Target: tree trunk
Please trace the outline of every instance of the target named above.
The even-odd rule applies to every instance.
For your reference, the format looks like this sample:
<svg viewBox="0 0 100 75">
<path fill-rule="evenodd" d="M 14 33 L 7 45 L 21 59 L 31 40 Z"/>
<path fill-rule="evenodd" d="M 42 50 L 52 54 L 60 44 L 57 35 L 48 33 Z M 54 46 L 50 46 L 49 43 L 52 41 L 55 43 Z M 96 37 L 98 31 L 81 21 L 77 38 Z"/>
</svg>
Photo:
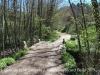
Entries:
<svg viewBox="0 0 100 75">
<path fill-rule="evenodd" d="M 99 59 L 97 54 L 98 50 L 100 50 L 100 19 L 98 7 L 98 3 L 97 0 L 91 0 L 93 8 L 93 14 L 95 19 L 95 23 L 97 24 L 95 24 L 97 35 L 97 43 L 98 49 L 96 50 L 95 51 L 95 60 L 94 63 L 95 61 L 94 67 L 95 67 L 98 61 L 98 59 Z"/>
<path fill-rule="evenodd" d="M 87 27 L 85 18 L 83 6 L 82 0 L 80 0 L 81 6 L 82 16 L 82 20 L 83 24 L 82 22 L 83 26 L 83 30 L 85 30 L 85 32 L 83 32 L 83 38 L 85 38 L 85 40 L 84 40 L 86 43 L 86 49 L 88 52 L 88 62 L 91 62 L 89 60 L 90 50 L 88 38 Z M 85 34 L 86 37 L 84 37 Z M 83 55 L 82 56 L 83 58 Z"/>
<path fill-rule="evenodd" d="M 3 53 L 3 57 L 5 57 L 5 36 L 4 38 L 5 34 L 5 24 L 4 20 L 5 16 L 4 18 L 5 5 L 5 0 L 2 0 L 2 6 L 3 4 L 2 11 L 2 43 Z"/>
<path fill-rule="evenodd" d="M 78 27 L 77 22 L 77 21 L 73 8 L 71 3 L 70 0 L 69 1 L 69 3 L 74 17 L 76 30 L 77 37 L 78 41 L 78 45 L 80 53 L 82 53 L 81 49 L 80 36 Z M 80 64 L 81 69 L 82 67 L 82 65 Z"/>
<path fill-rule="evenodd" d="M 17 0 L 14 0 L 14 36 L 15 48 L 16 50 L 17 42 L 17 31 L 16 33 L 17 25 Z"/>
</svg>

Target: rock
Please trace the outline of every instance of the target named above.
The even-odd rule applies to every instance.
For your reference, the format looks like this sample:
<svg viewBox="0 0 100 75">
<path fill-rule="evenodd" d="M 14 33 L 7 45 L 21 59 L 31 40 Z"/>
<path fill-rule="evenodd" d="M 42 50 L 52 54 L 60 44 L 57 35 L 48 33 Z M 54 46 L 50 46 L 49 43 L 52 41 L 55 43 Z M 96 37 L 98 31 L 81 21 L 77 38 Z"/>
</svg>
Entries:
<svg viewBox="0 0 100 75">
<path fill-rule="evenodd" d="M 40 39 L 34 39 L 34 44 L 41 42 L 40 41 Z"/>
<path fill-rule="evenodd" d="M 27 46 L 26 41 L 23 41 L 24 45 L 24 48 L 27 49 Z"/>
</svg>

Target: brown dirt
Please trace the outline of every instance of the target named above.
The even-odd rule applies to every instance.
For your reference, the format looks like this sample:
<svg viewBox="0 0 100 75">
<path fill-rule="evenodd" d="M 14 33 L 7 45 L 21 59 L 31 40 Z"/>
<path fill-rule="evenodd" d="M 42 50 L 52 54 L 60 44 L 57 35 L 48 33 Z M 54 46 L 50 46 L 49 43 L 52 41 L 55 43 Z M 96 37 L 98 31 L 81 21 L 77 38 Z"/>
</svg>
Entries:
<svg viewBox="0 0 100 75">
<path fill-rule="evenodd" d="M 16 62 L 16 63 L 12 65 L 7 67 L 3 70 L 0 72 L 0 75 L 64 75 L 63 73 L 64 69 L 60 59 L 60 55 L 59 51 L 63 48 L 62 42 L 64 37 L 64 39 L 69 39 L 70 37 L 71 36 L 63 33 L 60 38 L 52 43 L 44 42 L 42 41 L 38 43 L 31 47 L 32 51 L 31 49 L 27 54 L 22 57 L 17 61 Z"/>
</svg>

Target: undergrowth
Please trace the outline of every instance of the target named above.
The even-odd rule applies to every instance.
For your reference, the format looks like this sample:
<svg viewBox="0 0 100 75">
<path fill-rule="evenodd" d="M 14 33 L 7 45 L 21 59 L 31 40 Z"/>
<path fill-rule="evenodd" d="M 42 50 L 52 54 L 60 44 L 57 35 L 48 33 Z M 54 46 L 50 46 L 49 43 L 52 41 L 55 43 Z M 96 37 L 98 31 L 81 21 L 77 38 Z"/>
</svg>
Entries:
<svg viewBox="0 0 100 75">
<path fill-rule="evenodd" d="M 52 42 L 58 39 L 61 35 L 60 34 L 56 32 L 52 32 L 52 33 L 48 35 L 49 36 L 44 39 L 47 41 Z"/>
<path fill-rule="evenodd" d="M 64 67 L 67 68 L 71 68 L 76 67 L 76 63 L 74 58 L 72 57 L 74 56 L 72 56 L 64 50 L 61 52 L 62 63 L 63 62 L 64 63 Z"/>
<path fill-rule="evenodd" d="M 7 66 L 12 64 L 15 63 L 15 59 L 11 57 L 6 57 L 8 58 L 4 58 L 0 60 L 0 70 L 1 70 Z"/>
<path fill-rule="evenodd" d="M 78 45 L 78 40 L 76 39 L 77 40 L 72 41 L 74 40 L 66 40 L 66 46 L 67 50 L 70 50 L 74 52 L 80 52 Z M 82 42 L 81 40 L 80 42 L 82 47 L 81 48 L 82 53 L 83 52 L 87 52 L 87 51 L 83 43 Z"/>
<path fill-rule="evenodd" d="M 0 59 L 0 70 L 1 70 L 10 65 L 14 63 L 15 63 L 15 61 L 19 59 L 21 57 L 27 53 L 28 49 L 27 47 L 27 49 L 21 50 L 18 52 L 14 54 L 10 57 Z"/>
<path fill-rule="evenodd" d="M 29 49 L 24 49 L 26 50 L 21 50 L 18 52 L 12 55 L 12 59 L 13 57 L 16 61 L 17 60 L 24 55 L 25 55 L 28 50 Z"/>
<path fill-rule="evenodd" d="M 75 41 L 69 40 L 67 40 L 66 43 L 66 48 L 73 50 L 77 50 L 77 48 L 78 44 L 76 40 Z"/>
<path fill-rule="evenodd" d="M 64 65 L 65 70 L 67 75 L 84 75 L 84 73 L 80 71 L 76 71 L 77 68 L 78 70 L 74 57 L 64 50 L 61 52 L 61 58 Z"/>
</svg>

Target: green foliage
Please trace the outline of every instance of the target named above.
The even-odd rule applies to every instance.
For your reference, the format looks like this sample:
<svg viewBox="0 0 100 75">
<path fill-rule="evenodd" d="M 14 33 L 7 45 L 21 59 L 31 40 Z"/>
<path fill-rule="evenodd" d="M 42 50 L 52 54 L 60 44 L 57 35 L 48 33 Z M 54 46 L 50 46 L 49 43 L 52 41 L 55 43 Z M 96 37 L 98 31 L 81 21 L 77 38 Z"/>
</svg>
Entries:
<svg viewBox="0 0 100 75">
<path fill-rule="evenodd" d="M 86 51 L 86 47 L 84 43 L 85 41 L 86 43 L 86 38 L 89 42 L 90 51 L 93 52 L 96 50 L 97 45 L 96 40 L 97 42 L 97 34 L 96 29 L 94 23 L 92 24 L 89 23 L 87 29 L 88 36 L 84 35 L 81 35 L 87 31 L 85 30 L 81 30 L 80 34 L 81 32 L 80 36 L 81 44 L 84 48 L 81 50 L 85 49 L 83 50 Z"/>
<path fill-rule="evenodd" d="M 96 39 L 97 35 L 95 26 L 94 25 L 89 27 L 88 28 L 88 32 L 87 30 L 88 34 L 88 40 L 90 41 L 94 41 Z"/>
<path fill-rule="evenodd" d="M 16 60 L 20 58 L 21 54 L 20 56 L 20 53 L 15 53 L 12 57 Z"/>
<path fill-rule="evenodd" d="M 48 41 L 52 42 L 59 38 L 61 35 L 60 34 L 55 32 L 51 32 L 50 35 L 47 36 L 45 40 Z"/>
<path fill-rule="evenodd" d="M 54 30 L 58 30 L 61 31 L 64 26 L 65 28 L 65 23 L 62 18 L 64 17 L 63 13 L 64 12 L 60 11 L 58 12 L 52 17 L 52 21 L 53 23 L 52 27 Z"/>
<path fill-rule="evenodd" d="M 71 40 L 67 40 L 66 43 L 66 48 L 69 49 L 74 50 L 78 50 L 77 44 L 78 46 L 77 40 L 73 41 Z"/>
<path fill-rule="evenodd" d="M 4 61 L 7 65 L 9 65 L 13 64 L 15 61 L 16 60 L 10 57 L 6 58 L 5 58 L 0 61 Z"/>
<path fill-rule="evenodd" d="M 26 50 L 21 50 L 18 52 L 12 55 L 12 57 L 10 57 L 4 58 L 0 60 L 0 70 L 1 70 L 7 66 L 8 65 L 10 65 L 16 62 L 14 61 L 18 59 L 22 56 L 25 55 L 28 50 L 29 49 L 24 49 Z"/>
<path fill-rule="evenodd" d="M 25 55 L 27 51 L 25 50 L 21 50 L 20 52 L 19 50 L 20 56 L 21 56 Z"/>
<path fill-rule="evenodd" d="M 61 28 L 61 32 L 66 32 L 67 28 L 67 26 L 65 26 L 62 30 Z"/>
<path fill-rule="evenodd" d="M 46 27 L 43 23 L 42 28 L 42 39 L 44 39 L 48 38 L 49 35 L 50 37 L 51 31 L 50 27 Z"/>
<path fill-rule="evenodd" d="M 21 50 L 17 53 L 13 54 L 12 57 L 16 60 L 17 60 L 21 57 L 26 54 L 27 50 L 28 49 L 24 50 Z"/>
<path fill-rule="evenodd" d="M 0 70 L 1 70 L 7 66 L 6 62 L 0 60 Z"/>
<path fill-rule="evenodd" d="M 64 64 L 64 67 L 67 68 L 71 68 L 76 67 L 76 63 L 74 58 L 72 58 L 74 57 L 70 55 L 70 54 L 63 50 L 61 53 L 61 57 Z"/>
<path fill-rule="evenodd" d="M 70 25 L 68 28 L 67 33 L 72 34 L 76 34 L 75 31 L 76 33 L 75 29 L 75 25 Z"/>
<path fill-rule="evenodd" d="M 90 25 L 91 26 L 88 26 L 87 30 L 88 36 L 87 40 L 88 39 L 90 41 L 95 41 L 95 40 L 97 36 L 96 33 L 97 35 L 96 30 L 96 29 L 94 25 Z M 87 31 L 85 30 L 81 30 L 81 33 L 80 35 L 81 35 L 81 41 L 82 40 L 86 39 L 86 37 L 87 36 L 83 37 L 81 34 L 85 33 Z"/>
<path fill-rule="evenodd" d="M 69 70 L 72 69 L 73 71 L 72 70 L 71 75 L 85 75 L 85 74 L 81 72 L 77 72 L 77 70 L 75 73 L 75 68 L 77 68 L 77 67 L 74 57 L 69 54 L 69 53 L 64 50 L 61 52 L 62 63 L 63 61 L 65 69 Z"/>
<path fill-rule="evenodd" d="M 0 70 L 4 68 L 8 65 L 10 65 L 14 63 L 15 63 L 15 59 L 14 59 L 10 57 L 6 58 L 4 58 L 0 60 Z"/>
<path fill-rule="evenodd" d="M 59 27 L 61 28 L 57 30 L 61 32 L 65 29 L 65 26 L 61 26 L 63 27 Z"/>
</svg>

